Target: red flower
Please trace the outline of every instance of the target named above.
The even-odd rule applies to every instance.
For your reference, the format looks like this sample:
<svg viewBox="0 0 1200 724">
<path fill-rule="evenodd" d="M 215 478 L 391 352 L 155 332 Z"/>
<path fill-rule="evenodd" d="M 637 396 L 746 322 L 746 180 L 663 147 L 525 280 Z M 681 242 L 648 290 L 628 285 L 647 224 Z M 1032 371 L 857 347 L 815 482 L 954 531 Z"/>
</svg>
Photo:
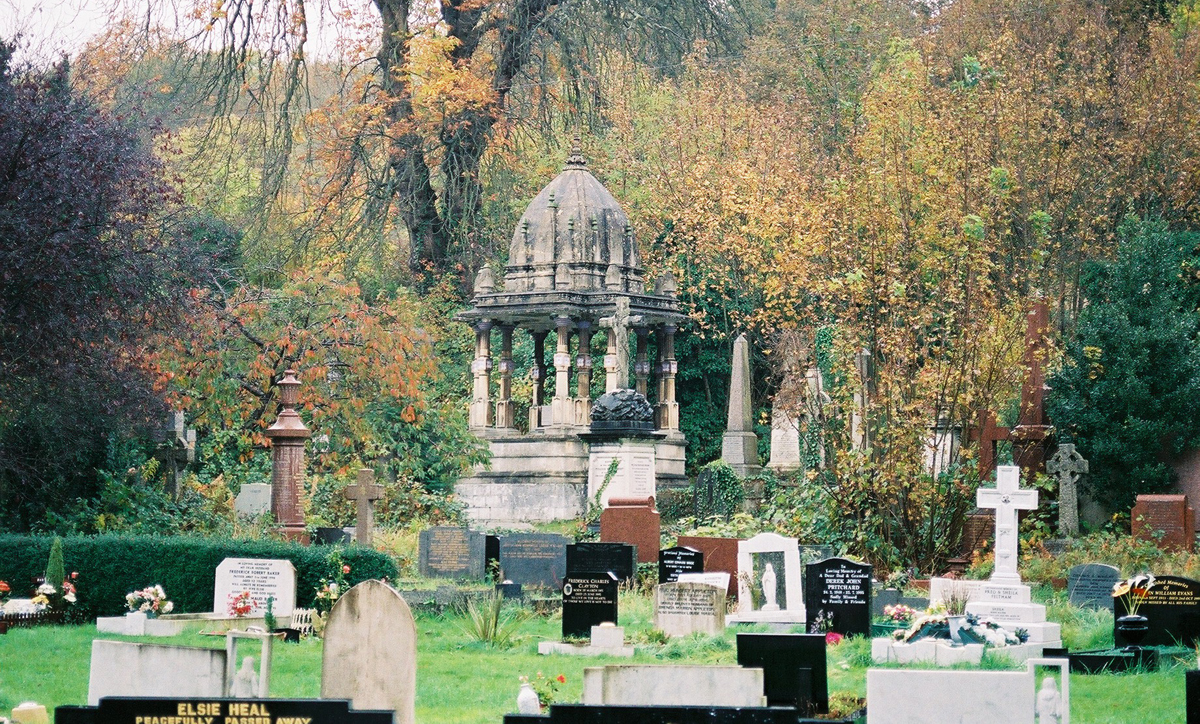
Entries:
<svg viewBox="0 0 1200 724">
<path fill-rule="evenodd" d="M 351 570 L 350 566 L 348 565 L 343 565 L 342 568 L 342 573 L 345 574 L 349 574 Z"/>
<path fill-rule="evenodd" d="M 71 572 L 70 577 L 73 580 L 77 580 L 79 575 L 78 572 L 75 571 Z"/>
<path fill-rule="evenodd" d="M 829 645 L 835 645 L 840 644 L 843 639 L 844 638 L 842 634 L 834 632 L 828 632 L 826 635 L 826 643 Z"/>
<path fill-rule="evenodd" d="M 557 678 L 558 683 L 565 683 L 566 680 L 564 675 L 560 674 Z"/>
</svg>

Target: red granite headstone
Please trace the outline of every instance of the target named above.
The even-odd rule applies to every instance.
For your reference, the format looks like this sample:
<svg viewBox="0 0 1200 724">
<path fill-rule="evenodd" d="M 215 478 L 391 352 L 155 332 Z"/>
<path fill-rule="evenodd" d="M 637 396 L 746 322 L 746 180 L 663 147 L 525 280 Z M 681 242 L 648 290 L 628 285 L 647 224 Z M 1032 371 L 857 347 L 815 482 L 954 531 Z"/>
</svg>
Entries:
<svg viewBox="0 0 1200 724">
<path fill-rule="evenodd" d="M 1139 495 L 1131 514 L 1132 520 L 1132 532 L 1134 537 L 1156 543 L 1161 549 L 1193 552 L 1195 540 L 1195 514 L 1190 506 L 1186 495 Z"/>
<path fill-rule="evenodd" d="M 657 563 L 661 531 L 659 512 L 654 509 L 654 497 L 647 498 L 610 498 L 600 517 L 600 542 L 613 542 L 631 544 L 637 546 L 638 563 Z"/>
<path fill-rule="evenodd" d="M 737 589 L 737 578 L 738 568 L 737 563 L 738 539 L 732 538 L 699 537 L 693 536 L 680 536 L 677 544 L 699 550 L 703 553 L 703 566 L 705 572 L 725 572 L 730 574 L 729 594 L 735 593 Z"/>
</svg>

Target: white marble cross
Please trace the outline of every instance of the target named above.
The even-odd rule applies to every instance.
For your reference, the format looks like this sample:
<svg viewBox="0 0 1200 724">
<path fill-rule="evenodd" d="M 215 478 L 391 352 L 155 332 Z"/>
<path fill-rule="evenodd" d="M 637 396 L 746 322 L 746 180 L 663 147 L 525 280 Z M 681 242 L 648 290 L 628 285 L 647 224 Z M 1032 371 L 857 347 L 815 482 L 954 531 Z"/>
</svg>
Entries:
<svg viewBox="0 0 1200 724">
<path fill-rule="evenodd" d="M 977 507 L 995 509 L 996 530 L 995 539 L 995 565 L 991 580 L 998 582 L 1019 584 L 1021 580 L 1017 569 L 1019 545 L 1017 510 L 1032 510 L 1038 507 L 1038 491 L 1029 489 L 1020 489 L 1020 466 L 997 466 L 997 483 L 995 488 L 981 488 L 977 490 Z"/>
</svg>

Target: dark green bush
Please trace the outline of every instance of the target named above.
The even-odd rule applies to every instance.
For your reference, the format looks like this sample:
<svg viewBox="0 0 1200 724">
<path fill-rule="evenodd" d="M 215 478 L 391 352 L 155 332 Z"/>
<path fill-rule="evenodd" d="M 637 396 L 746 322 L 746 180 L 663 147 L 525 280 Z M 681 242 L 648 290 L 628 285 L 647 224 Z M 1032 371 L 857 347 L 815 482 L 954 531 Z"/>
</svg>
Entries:
<svg viewBox="0 0 1200 724">
<path fill-rule="evenodd" d="M 72 609 L 72 619 L 89 620 L 96 616 L 119 615 L 125 611 L 125 594 L 152 584 L 161 584 L 179 612 L 204 612 L 212 610 L 216 567 L 227 557 L 290 559 L 297 570 L 297 606 L 310 607 L 320 579 L 334 574 L 330 553 L 340 549 L 342 561 L 352 567 L 346 581 L 351 585 L 367 579 L 396 578 L 399 572 L 392 558 L 375 550 L 354 546 L 342 548 L 314 547 L 269 540 L 239 540 L 180 536 L 174 537 L 108 535 L 64 537 L 63 546 L 66 573 L 77 572 L 78 603 Z M 0 536 L 0 579 L 10 583 L 14 597 L 30 596 L 34 580 L 45 572 L 52 537 L 5 535 Z"/>
</svg>

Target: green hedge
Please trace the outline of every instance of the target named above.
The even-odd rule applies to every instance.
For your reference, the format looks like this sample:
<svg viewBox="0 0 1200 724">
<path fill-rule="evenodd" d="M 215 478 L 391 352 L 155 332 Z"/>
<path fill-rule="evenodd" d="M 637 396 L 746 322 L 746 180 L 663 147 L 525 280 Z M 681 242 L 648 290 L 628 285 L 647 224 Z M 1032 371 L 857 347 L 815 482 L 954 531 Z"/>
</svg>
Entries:
<svg viewBox="0 0 1200 724">
<path fill-rule="evenodd" d="M 72 611 L 72 619 L 89 620 L 97 616 L 118 615 L 125 611 L 125 594 L 152 584 L 161 584 L 175 605 L 175 612 L 206 612 L 212 609 L 216 567 L 226 557 L 291 559 L 297 573 L 297 606 L 311 606 L 319 580 L 334 575 L 330 554 L 337 550 L 351 570 L 346 580 L 351 585 L 367 579 L 396 578 L 399 572 L 392 558 L 375 550 L 359 547 L 306 546 L 270 540 L 239 540 L 184 536 L 172 537 L 115 535 L 64 537 L 65 571 L 78 573 L 78 601 Z M 33 581 L 45 573 L 52 536 L 0 535 L 0 579 L 10 583 L 14 597 L 26 597 L 32 594 Z"/>
</svg>

